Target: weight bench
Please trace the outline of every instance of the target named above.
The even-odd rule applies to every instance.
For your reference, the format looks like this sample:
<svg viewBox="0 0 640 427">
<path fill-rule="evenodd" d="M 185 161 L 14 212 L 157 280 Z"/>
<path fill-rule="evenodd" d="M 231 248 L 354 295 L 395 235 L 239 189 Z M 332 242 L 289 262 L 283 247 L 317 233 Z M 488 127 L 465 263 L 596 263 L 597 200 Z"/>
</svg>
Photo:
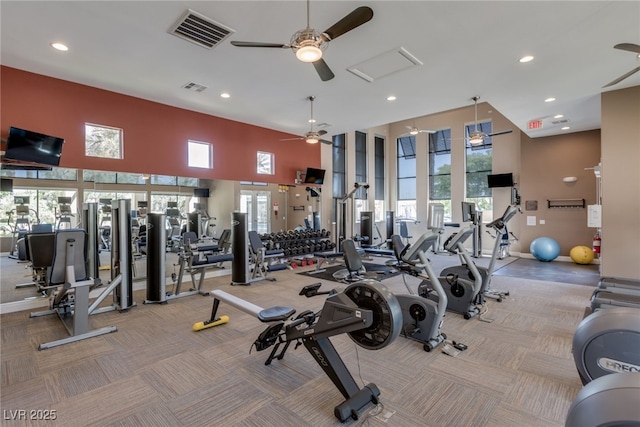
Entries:
<svg viewBox="0 0 640 427">
<path fill-rule="evenodd" d="M 348 333 L 353 341 L 362 347 L 372 350 L 384 347 L 389 344 L 399 335 L 402 325 L 402 312 L 397 299 L 382 285 L 375 281 L 353 283 L 343 291 L 329 296 L 325 301 L 322 310 L 317 313 L 309 310 L 304 311 L 285 325 L 286 320 L 295 313 L 294 309 L 278 306 L 265 309 L 220 290 L 215 290 L 210 293 L 215 297 L 210 321 L 194 323 L 193 330 L 197 331 L 229 322 L 228 316 L 216 317 L 221 300 L 270 324 L 259 336 L 253 344 L 259 352 L 274 346 L 264 365 L 270 365 L 273 360 L 281 360 L 292 342 L 296 342 L 295 348 L 302 344 L 346 399 L 334 408 L 334 414 L 342 423 L 350 418 L 357 420 L 361 411 L 372 404 L 378 404 L 380 391 L 376 385 L 371 383 L 361 388 L 355 381 L 330 340 L 331 336 Z"/>
<path fill-rule="evenodd" d="M 117 331 L 115 325 L 92 330 L 89 326 L 89 316 L 91 312 L 89 302 L 89 295 L 90 287 L 95 284 L 95 279 L 89 278 L 87 268 L 87 244 L 86 231 L 79 229 L 71 229 L 67 230 L 58 230 L 55 234 L 55 242 L 52 265 L 48 282 L 58 288 L 50 298 L 50 310 L 31 313 L 30 317 L 37 317 L 53 314 L 57 314 L 70 335 L 69 337 L 41 344 L 37 349 L 42 350 Z"/>
</svg>

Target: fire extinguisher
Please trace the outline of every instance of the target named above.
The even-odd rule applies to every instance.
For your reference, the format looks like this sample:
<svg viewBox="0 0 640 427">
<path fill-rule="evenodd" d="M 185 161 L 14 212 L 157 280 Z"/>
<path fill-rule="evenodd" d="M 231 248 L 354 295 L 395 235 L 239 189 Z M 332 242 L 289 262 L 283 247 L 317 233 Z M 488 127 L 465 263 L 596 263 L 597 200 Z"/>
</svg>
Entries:
<svg viewBox="0 0 640 427">
<path fill-rule="evenodd" d="M 598 229 L 595 234 L 593 240 L 593 251 L 596 256 L 599 256 L 601 251 L 601 239 L 600 232 Z"/>
</svg>

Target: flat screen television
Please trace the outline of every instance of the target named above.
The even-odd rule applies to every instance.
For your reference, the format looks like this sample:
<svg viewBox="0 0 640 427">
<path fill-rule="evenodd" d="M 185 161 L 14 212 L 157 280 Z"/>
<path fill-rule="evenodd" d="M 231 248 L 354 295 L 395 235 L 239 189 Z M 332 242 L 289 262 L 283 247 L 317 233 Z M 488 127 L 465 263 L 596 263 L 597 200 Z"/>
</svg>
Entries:
<svg viewBox="0 0 640 427">
<path fill-rule="evenodd" d="M 209 198 L 210 196 L 209 188 L 197 188 L 195 189 L 194 190 L 194 197 L 205 198 Z"/>
<path fill-rule="evenodd" d="M 0 191 L 5 192 L 13 192 L 13 180 L 11 179 L 1 178 L 0 181 L 1 185 L 0 186 Z"/>
<path fill-rule="evenodd" d="M 304 181 L 305 184 L 314 184 L 319 185 L 323 184 L 325 174 L 325 170 L 321 169 L 311 168 L 307 168 Z"/>
<path fill-rule="evenodd" d="M 513 173 L 505 173 L 501 174 L 493 174 L 487 175 L 488 188 L 505 187 L 512 187 L 514 184 L 513 177 Z"/>
<path fill-rule="evenodd" d="M 59 166 L 64 139 L 14 127 L 10 127 L 5 154 L 5 159 L 11 161 L 11 160 L 52 166 Z"/>
</svg>

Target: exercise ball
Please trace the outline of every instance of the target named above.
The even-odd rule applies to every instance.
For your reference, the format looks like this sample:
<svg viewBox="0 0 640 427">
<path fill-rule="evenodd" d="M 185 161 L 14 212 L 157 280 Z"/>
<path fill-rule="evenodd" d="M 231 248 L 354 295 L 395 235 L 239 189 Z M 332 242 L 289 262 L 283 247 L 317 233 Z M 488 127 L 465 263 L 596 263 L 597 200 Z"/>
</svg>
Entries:
<svg viewBox="0 0 640 427">
<path fill-rule="evenodd" d="M 590 247 L 580 245 L 573 247 L 570 251 L 570 256 L 573 261 L 577 264 L 590 264 L 594 259 L 594 253 Z"/>
<path fill-rule="evenodd" d="M 537 259 L 541 261 L 547 262 L 552 261 L 557 258 L 560 253 L 560 247 L 557 241 L 549 237 L 539 237 L 532 241 L 530 245 L 530 251 L 533 256 Z"/>
</svg>

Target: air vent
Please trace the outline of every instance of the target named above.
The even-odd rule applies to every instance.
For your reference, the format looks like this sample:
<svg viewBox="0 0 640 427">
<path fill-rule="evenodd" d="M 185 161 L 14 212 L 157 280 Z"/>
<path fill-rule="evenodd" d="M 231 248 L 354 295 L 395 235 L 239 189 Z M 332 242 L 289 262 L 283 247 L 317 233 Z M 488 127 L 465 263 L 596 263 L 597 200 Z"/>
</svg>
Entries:
<svg viewBox="0 0 640 427">
<path fill-rule="evenodd" d="M 319 129 L 329 127 L 331 126 L 331 124 L 324 122 L 323 123 L 317 124 L 314 126 Z"/>
<path fill-rule="evenodd" d="M 568 123 L 570 121 L 567 119 L 560 119 L 558 120 L 554 120 L 551 122 L 553 125 L 557 125 L 564 124 Z"/>
<path fill-rule="evenodd" d="M 211 49 L 235 32 L 235 31 L 195 11 L 188 9 L 183 15 L 169 31 L 169 33 L 194 43 L 207 49 Z"/>
<path fill-rule="evenodd" d="M 198 92 L 202 92 L 207 89 L 207 87 L 203 85 L 198 84 L 194 82 L 190 82 L 182 86 L 185 89 L 192 91 Z"/>
</svg>

